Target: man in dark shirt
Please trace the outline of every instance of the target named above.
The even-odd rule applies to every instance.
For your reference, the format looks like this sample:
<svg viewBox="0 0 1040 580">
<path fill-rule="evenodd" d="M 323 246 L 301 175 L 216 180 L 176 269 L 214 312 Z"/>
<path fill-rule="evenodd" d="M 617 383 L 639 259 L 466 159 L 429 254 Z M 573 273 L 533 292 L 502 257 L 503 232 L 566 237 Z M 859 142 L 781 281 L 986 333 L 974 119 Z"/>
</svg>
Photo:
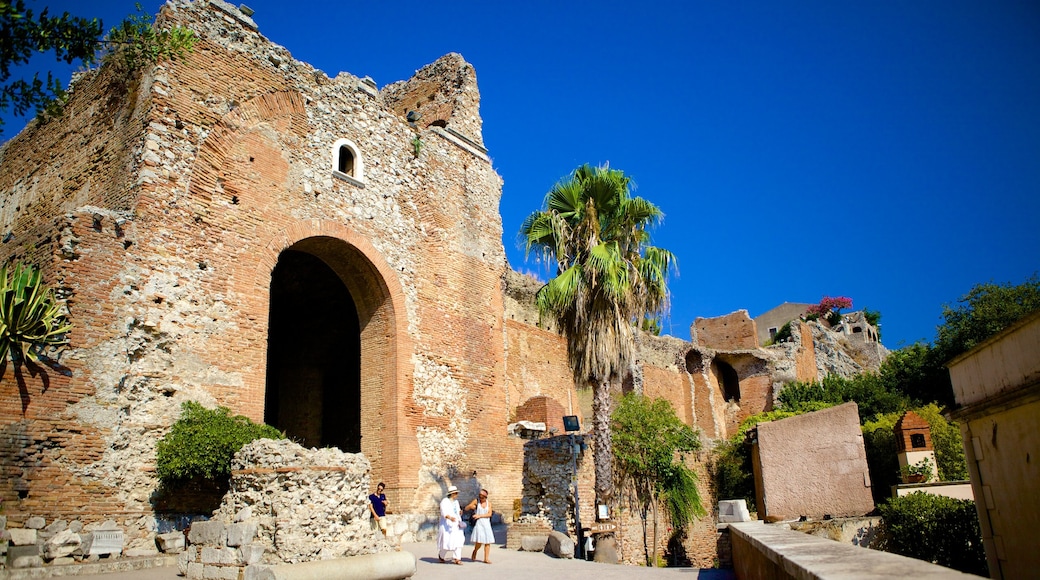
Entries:
<svg viewBox="0 0 1040 580">
<path fill-rule="evenodd" d="M 387 529 L 385 519 L 387 503 L 388 503 L 386 496 L 384 493 L 385 485 L 383 482 L 378 482 L 375 494 L 369 495 L 370 509 L 374 526 L 378 526 L 385 537 L 387 533 Z"/>
</svg>

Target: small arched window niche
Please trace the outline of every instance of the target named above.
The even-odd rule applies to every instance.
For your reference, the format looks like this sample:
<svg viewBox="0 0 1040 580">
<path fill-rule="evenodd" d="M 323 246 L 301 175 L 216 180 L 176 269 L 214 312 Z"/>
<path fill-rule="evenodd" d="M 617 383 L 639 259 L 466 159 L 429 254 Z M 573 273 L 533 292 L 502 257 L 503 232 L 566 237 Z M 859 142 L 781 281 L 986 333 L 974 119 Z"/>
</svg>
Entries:
<svg viewBox="0 0 1040 580">
<path fill-rule="evenodd" d="M 332 145 L 333 175 L 359 187 L 364 187 L 364 164 L 359 148 L 351 141 L 347 139 L 339 139 Z"/>
</svg>

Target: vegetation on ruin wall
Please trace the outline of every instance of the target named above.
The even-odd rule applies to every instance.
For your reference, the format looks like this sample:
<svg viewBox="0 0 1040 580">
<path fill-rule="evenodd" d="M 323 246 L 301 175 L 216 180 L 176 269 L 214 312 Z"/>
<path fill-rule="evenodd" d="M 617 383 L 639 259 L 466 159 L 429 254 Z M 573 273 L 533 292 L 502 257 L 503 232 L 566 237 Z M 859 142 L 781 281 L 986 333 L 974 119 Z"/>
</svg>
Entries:
<svg viewBox="0 0 1040 580">
<path fill-rule="evenodd" d="M 38 362 L 44 349 L 57 347 L 66 344 L 68 332 L 71 328 L 63 313 L 63 306 L 54 296 L 53 290 L 43 283 L 40 271 L 33 267 L 19 263 L 0 267 L 0 379 L 5 374 L 8 359 L 16 365 L 28 362 Z"/>
<path fill-rule="evenodd" d="M 157 475 L 164 483 L 189 480 L 194 478 L 220 479 L 229 477 L 231 464 L 234 456 L 244 445 L 256 439 L 284 439 L 285 435 L 273 427 L 255 423 L 243 415 L 231 415 L 229 408 L 221 407 L 211 410 L 192 400 L 182 403 L 181 416 L 168 433 L 156 445 L 156 463 Z"/>
<path fill-rule="evenodd" d="M 964 572 L 988 577 L 988 569 L 975 504 L 971 501 L 917 492 L 898 498 L 893 498 L 880 507 L 883 521 L 880 536 L 880 549 L 891 552 L 927 561 Z"/>
<path fill-rule="evenodd" d="M 644 557 L 648 567 L 660 564 L 657 556 L 659 517 L 659 507 L 664 506 L 673 527 L 668 546 L 681 546 L 689 524 L 696 518 L 705 514 L 698 492 L 696 475 L 683 461 L 686 454 L 699 450 L 701 445 L 698 433 L 680 420 L 670 402 L 664 398 L 654 399 L 630 392 L 619 400 L 611 418 L 612 442 L 615 459 L 615 480 L 620 490 L 630 490 L 638 504 L 638 509 L 642 522 Z"/>
<path fill-rule="evenodd" d="M 70 64 L 78 62 L 88 67 L 100 61 L 112 62 L 128 73 L 147 63 L 154 63 L 163 58 L 174 60 L 182 57 L 193 48 L 196 39 L 192 31 L 182 27 L 159 29 L 153 26 L 151 17 L 141 12 L 141 5 L 137 5 L 138 14 L 129 16 L 102 38 L 103 24 L 100 19 L 76 17 L 66 12 L 59 16 L 51 16 L 45 7 L 38 15 L 25 6 L 24 0 L 0 1 L 0 30 L 4 30 L 6 41 L 0 44 L 0 110 L 11 109 L 16 116 L 23 116 L 34 108 L 40 120 L 61 115 L 68 95 L 61 82 L 49 72 L 45 81 L 36 76 L 31 79 L 11 79 L 11 67 L 27 64 L 33 55 L 42 52 L 53 52 L 57 60 Z M 4 127 L 0 118 L 0 134 Z"/>
</svg>

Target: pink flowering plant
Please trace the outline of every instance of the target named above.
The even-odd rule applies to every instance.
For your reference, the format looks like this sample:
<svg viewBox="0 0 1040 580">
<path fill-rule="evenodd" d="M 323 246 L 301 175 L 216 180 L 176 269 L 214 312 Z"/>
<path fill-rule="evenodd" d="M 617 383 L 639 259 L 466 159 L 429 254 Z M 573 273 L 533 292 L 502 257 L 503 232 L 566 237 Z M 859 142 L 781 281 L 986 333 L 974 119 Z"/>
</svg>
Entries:
<svg viewBox="0 0 1040 580">
<path fill-rule="evenodd" d="M 808 308 L 805 315 L 806 320 L 812 320 L 822 317 L 832 324 L 837 323 L 840 318 L 840 311 L 843 309 L 851 309 L 854 303 L 850 297 L 838 296 L 834 297 L 824 296 L 819 303 Z"/>
</svg>

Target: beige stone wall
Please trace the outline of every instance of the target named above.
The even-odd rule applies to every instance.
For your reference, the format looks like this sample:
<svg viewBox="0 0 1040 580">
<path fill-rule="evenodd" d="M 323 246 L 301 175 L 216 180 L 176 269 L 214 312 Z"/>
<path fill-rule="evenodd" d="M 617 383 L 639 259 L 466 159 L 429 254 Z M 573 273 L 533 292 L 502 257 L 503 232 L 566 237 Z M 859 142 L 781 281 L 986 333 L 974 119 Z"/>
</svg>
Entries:
<svg viewBox="0 0 1040 580">
<path fill-rule="evenodd" d="M 1040 523 L 1040 499 L 1036 492 L 1036 482 L 1040 480 L 1040 434 L 1040 356 L 1040 313 L 1024 319 L 949 363 L 951 378 L 959 407 L 950 417 L 960 423 L 970 476 L 991 576 L 995 578 L 1013 578 L 1028 577 L 1040 568 L 1040 556 L 1032 540 Z"/>
<path fill-rule="evenodd" d="M 865 515 L 874 509 L 857 407 L 855 403 L 847 403 L 835 407 L 782 420 L 758 424 L 757 443 L 753 451 L 758 516 L 764 519 L 768 517 L 793 518 L 804 516 L 815 518 Z"/>
<path fill-rule="evenodd" d="M 747 310 L 740 310 L 728 315 L 709 318 L 698 317 L 692 326 L 691 333 L 694 343 L 710 348 L 720 350 L 756 349 L 759 345 L 755 323 L 749 316 Z"/>
</svg>

